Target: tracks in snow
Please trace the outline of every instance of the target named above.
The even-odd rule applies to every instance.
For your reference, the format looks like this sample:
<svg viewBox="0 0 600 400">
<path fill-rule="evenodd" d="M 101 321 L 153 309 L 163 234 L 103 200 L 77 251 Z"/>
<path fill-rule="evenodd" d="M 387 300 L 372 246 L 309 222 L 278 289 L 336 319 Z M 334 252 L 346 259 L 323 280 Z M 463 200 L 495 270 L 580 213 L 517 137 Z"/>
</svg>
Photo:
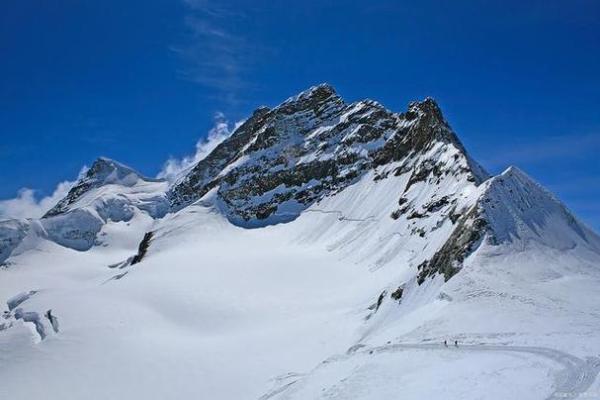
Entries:
<svg viewBox="0 0 600 400">
<path fill-rule="evenodd" d="M 342 211 L 334 210 L 307 209 L 305 212 L 319 213 L 324 214 L 334 214 L 338 216 L 338 221 L 359 222 L 374 222 L 378 220 L 373 216 L 369 216 L 365 218 L 351 218 L 344 215 Z"/>
<path fill-rule="evenodd" d="M 563 372 L 556 382 L 555 391 L 545 400 L 554 400 L 568 398 L 576 398 L 579 394 L 584 393 L 593 383 L 600 371 L 600 358 L 594 357 L 590 357 L 584 360 L 565 352 L 543 347 L 499 345 L 473 344 L 471 345 L 461 345 L 457 348 L 453 348 L 454 351 L 473 352 L 491 351 L 502 352 L 511 352 L 526 353 L 549 359 L 561 364 L 564 368 Z M 371 351 L 375 352 L 398 351 L 405 349 L 445 349 L 444 345 L 424 344 L 393 344 L 389 345 L 376 347 L 360 351 Z"/>
<path fill-rule="evenodd" d="M 558 376 L 555 383 L 554 391 L 543 400 L 573 399 L 586 392 L 594 382 L 600 371 L 600 357 L 589 357 L 584 360 L 568 353 L 545 347 L 500 345 L 474 344 L 467 344 L 457 347 L 451 346 L 447 348 L 442 344 L 391 344 L 374 347 L 369 347 L 359 344 L 350 348 L 346 354 L 334 356 L 327 360 L 327 364 L 345 360 L 359 354 L 373 354 L 391 352 L 397 352 L 409 349 L 470 352 L 509 352 L 530 354 L 551 360 L 562 365 L 564 369 Z M 283 385 L 262 396 L 259 400 L 271 399 L 284 392 L 301 379 L 298 379 Z"/>
</svg>

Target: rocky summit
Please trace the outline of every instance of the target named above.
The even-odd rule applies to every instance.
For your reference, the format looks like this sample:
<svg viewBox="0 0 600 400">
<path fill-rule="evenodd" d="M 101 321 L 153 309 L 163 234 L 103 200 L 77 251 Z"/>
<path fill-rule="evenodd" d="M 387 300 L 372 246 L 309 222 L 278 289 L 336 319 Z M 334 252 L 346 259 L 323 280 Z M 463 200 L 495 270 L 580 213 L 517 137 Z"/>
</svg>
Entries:
<svg viewBox="0 0 600 400">
<path fill-rule="evenodd" d="M 444 174 L 463 175 L 473 182 L 479 183 L 488 175 L 468 157 L 459 141 L 444 118 L 437 104 L 430 98 L 411 104 L 405 113 L 393 113 L 375 101 L 367 100 L 347 104 L 330 85 L 323 84 L 303 92 L 272 109 L 260 108 L 224 142 L 170 188 L 168 195 L 172 207 L 176 210 L 195 202 L 215 187 L 231 221 L 246 227 L 292 220 L 310 205 L 329 195 L 335 194 L 362 178 L 367 171 L 379 171 L 376 179 L 382 179 L 390 173 L 397 175 L 412 170 L 410 183 L 439 179 Z M 443 152 L 453 152 L 452 160 L 441 160 L 438 155 Z"/>
<path fill-rule="evenodd" d="M 516 166 L 492 177 L 469 154 L 432 98 L 410 103 L 406 111 L 394 113 L 372 99 L 348 103 L 329 85 L 321 83 L 271 108 L 261 106 L 205 157 L 169 181 L 147 177 L 118 162 L 101 156 L 77 181 L 66 196 L 39 219 L 0 220 L 0 300 L 7 304 L 0 320 L 0 391 L 16 398 L 176 398 L 284 400 L 327 399 L 431 398 L 558 399 L 593 391 L 600 364 L 600 292 L 600 237 L 577 219 L 562 202 Z M 23 384 L 23 376 L 40 385 Z"/>
</svg>

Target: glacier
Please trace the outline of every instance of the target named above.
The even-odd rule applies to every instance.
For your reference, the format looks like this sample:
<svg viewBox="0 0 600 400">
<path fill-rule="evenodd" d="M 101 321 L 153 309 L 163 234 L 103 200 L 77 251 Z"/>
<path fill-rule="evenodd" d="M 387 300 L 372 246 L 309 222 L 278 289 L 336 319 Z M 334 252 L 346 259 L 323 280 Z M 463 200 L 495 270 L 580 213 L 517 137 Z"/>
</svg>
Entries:
<svg viewBox="0 0 600 400">
<path fill-rule="evenodd" d="M 100 157 L 62 200 L 41 219 L 0 220 L 0 298 L 6 305 L 0 324 L 0 392 L 14 399 L 162 399 L 167 398 L 248 399 L 380 399 L 384 397 L 466 399 L 553 399 L 600 394 L 600 292 L 600 237 L 579 220 L 556 197 L 515 166 L 493 177 L 468 154 L 433 98 L 411 103 L 405 112 L 396 114 L 371 99 L 347 104 L 329 84 L 314 86 L 273 108 L 260 107 L 224 141 L 173 182 L 145 177 L 131 168 L 108 158 Z"/>
</svg>

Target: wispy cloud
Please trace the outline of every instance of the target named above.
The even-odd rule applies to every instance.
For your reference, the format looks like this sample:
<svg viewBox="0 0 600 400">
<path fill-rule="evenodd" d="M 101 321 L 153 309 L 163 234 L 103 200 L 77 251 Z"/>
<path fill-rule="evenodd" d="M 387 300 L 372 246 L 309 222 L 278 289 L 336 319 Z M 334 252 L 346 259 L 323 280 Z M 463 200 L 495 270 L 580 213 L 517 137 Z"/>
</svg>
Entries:
<svg viewBox="0 0 600 400">
<path fill-rule="evenodd" d="M 205 0 L 184 0 L 188 13 L 183 20 L 188 33 L 187 43 L 171 46 L 171 50 L 181 57 L 183 66 L 178 72 L 182 78 L 202 85 L 214 91 L 221 100 L 235 105 L 240 101 L 239 96 L 241 91 L 247 89 L 249 85 L 246 79 L 246 75 L 255 58 L 256 45 L 249 42 L 239 34 L 234 33 L 232 27 L 246 17 L 243 13 L 220 6 Z"/>
<path fill-rule="evenodd" d="M 214 117 L 215 124 L 209 131 L 206 137 L 199 140 L 196 144 L 196 150 L 194 154 L 180 159 L 171 157 L 164 165 L 157 177 L 173 181 L 191 168 L 207 156 L 222 142 L 232 134 L 243 121 L 231 125 L 222 112 L 217 112 Z"/>
</svg>

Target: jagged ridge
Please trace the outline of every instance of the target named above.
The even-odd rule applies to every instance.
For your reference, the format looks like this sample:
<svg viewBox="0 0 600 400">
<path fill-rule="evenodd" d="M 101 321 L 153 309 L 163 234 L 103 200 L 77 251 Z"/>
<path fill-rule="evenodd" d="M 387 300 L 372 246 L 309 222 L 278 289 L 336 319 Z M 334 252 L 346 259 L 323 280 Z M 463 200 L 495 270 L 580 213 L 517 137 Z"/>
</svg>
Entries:
<svg viewBox="0 0 600 400">
<path fill-rule="evenodd" d="M 512 191 L 516 191 L 527 205 L 535 184 L 514 168 L 493 179 L 469 156 L 432 98 L 411 103 L 405 113 L 394 113 L 371 99 L 347 104 L 330 85 L 321 84 L 288 99 L 273 109 L 261 107 L 227 139 L 171 186 L 164 181 L 145 177 L 127 166 L 103 157 L 99 158 L 64 198 L 42 218 L 45 237 L 67 246 L 84 251 L 93 245 L 102 226 L 109 221 L 128 221 L 137 209 L 159 219 L 169 211 L 176 212 L 213 192 L 210 202 L 222 210 L 231 222 L 249 228 L 293 220 L 311 205 L 340 192 L 371 172 L 376 180 L 402 176 L 408 177 L 397 207 L 390 216 L 413 234 L 427 239 L 426 224 L 420 223 L 434 217 L 436 230 L 450 220 L 453 227 L 438 250 L 418 266 L 419 282 L 441 273 L 447 280 L 460 269 L 463 262 L 483 240 L 497 244 L 524 233 L 516 227 L 529 224 L 533 233 L 544 219 L 537 214 L 532 225 L 517 212 L 523 205 L 506 207 L 511 201 Z M 27 235 L 28 222 L 4 224 L 0 255 L 5 259 Z M 464 183 L 455 188 L 482 187 L 483 192 L 474 204 L 465 204 L 458 192 L 439 192 L 439 186 L 449 178 Z M 584 230 L 569 212 L 564 212 L 572 230 L 586 242 L 594 242 L 596 236 Z M 511 182 L 509 192 L 503 190 L 507 179 Z M 558 245 L 562 238 L 558 235 L 552 244 Z M 563 210 L 565 206 L 559 205 L 553 209 Z"/>
<path fill-rule="evenodd" d="M 452 146 L 458 150 L 455 161 L 462 168 L 452 173 L 464 173 L 474 182 L 479 183 L 488 177 L 484 170 L 471 160 L 432 99 L 411 103 L 407 112 L 400 114 L 389 111 L 375 101 L 367 100 L 347 104 L 340 98 L 332 87 L 324 84 L 312 88 L 286 101 L 272 110 L 261 108 L 235 132 L 170 189 L 168 196 L 173 209 L 180 209 L 199 199 L 212 189 L 217 188 L 219 198 L 232 222 L 246 226 L 257 226 L 294 219 L 304 209 L 328 195 L 339 192 L 372 169 L 400 162 L 394 173 L 399 174 L 414 168 L 413 183 L 425 179 L 431 174 L 445 173 L 451 166 L 442 166 L 435 160 L 420 160 L 420 165 L 413 164 L 436 145 Z"/>
</svg>

